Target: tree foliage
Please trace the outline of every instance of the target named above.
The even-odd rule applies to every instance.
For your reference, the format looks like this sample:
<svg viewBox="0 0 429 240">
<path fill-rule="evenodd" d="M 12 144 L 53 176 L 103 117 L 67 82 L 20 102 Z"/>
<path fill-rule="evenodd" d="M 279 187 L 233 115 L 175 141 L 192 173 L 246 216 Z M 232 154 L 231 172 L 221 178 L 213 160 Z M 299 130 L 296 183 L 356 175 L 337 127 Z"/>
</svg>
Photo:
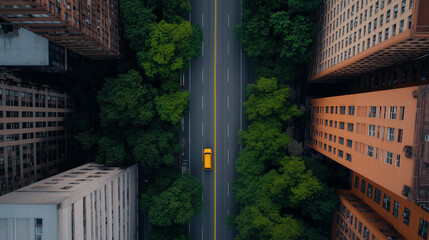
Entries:
<svg viewBox="0 0 429 240">
<path fill-rule="evenodd" d="M 156 109 L 162 121 L 163 120 L 175 124 L 179 123 L 182 117 L 188 110 L 189 101 L 190 99 L 189 92 L 185 91 L 179 91 L 175 92 L 164 94 L 160 96 L 156 96 L 154 100 Z"/>
<path fill-rule="evenodd" d="M 146 42 L 152 30 L 156 24 L 156 17 L 153 13 L 153 9 L 144 7 L 144 1 L 136 0 L 121 0 L 120 2 L 122 23 L 124 27 L 124 33 L 126 38 L 130 40 L 129 45 L 132 50 L 136 51 L 140 51 L 144 50 L 146 46 Z"/>
<path fill-rule="evenodd" d="M 152 99 L 157 91 L 149 85 L 142 85 L 142 79 L 138 72 L 132 70 L 125 74 L 121 74 L 118 79 L 110 78 L 107 79 L 102 89 L 99 93 L 97 97 L 100 107 L 101 126 L 117 125 L 121 127 L 129 125 L 138 126 L 147 125 L 155 115 L 154 105 Z"/>
<path fill-rule="evenodd" d="M 130 134 L 128 138 L 128 142 L 132 149 L 133 156 L 136 162 L 140 162 L 143 167 L 150 168 L 157 168 L 163 165 L 168 166 L 174 163 L 175 157 L 179 152 L 180 146 L 178 142 L 178 137 L 177 128 L 166 125 L 159 122 L 153 122 L 146 131 L 140 131 L 133 135 Z"/>
<path fill-rule="evenodd" d="M 180 70 L 188 66 L 189 60 L 193 57 L 199 56 L 201 43 L 201 34 L 199 28 L 193 28 L 189 21 L 183 21 L 179 23 L 168 23 L 162 19 L 150 34 L 149 42 L 150 46 L 148 51 L 138 53 L 139 60 L 145 71 L 145 74 L 150 77 L 171 78 L 178 78 Z"/>
<path fill-rule="evenodd" d="M 97 157 L 97 162 L 100 163 L 104 163 L 104 161 L 107 165 L 114 166 L 120 166 L 124 164 L 126 155 L 125 151 L 125 147 L 123 143 L 114 139 L 107 137 L 103 136 L 99 141 L 99 154 Z"/>
<path fill-rule="evenodd" d="M 156 193 L 156 189 L 151 189 L 145 194 L 143 194 L 141 204 L 143 209 L 146 209 L 151 223 L 156 226 L 161 226 L 166 227 L 189 222 L 195 214 L 202 213 L 203 205 L 201 198 L 202 192 L 202 184 L 194 177 L 188 174 L 184 174 L 172 181 L 170 186 L 165 190 L 157 194 L 149 195 L 148 193 Z M 161 183 L 157 182 L 150 186 L 150 188 L 154 188 L 163 189 L 165 186 L 165 180 Z"/>
</svg>

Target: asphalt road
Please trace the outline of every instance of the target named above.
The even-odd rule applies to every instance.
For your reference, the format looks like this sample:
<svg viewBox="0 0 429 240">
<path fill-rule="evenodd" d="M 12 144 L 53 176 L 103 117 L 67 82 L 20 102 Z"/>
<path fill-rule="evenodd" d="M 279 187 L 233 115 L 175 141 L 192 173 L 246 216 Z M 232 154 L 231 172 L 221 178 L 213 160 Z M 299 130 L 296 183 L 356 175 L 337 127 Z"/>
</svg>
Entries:
<svg viewBox="0 0 429 240">
<path fill-rule="evenodd" d="M 240 148 L 238 144 L 238 130 L 244 126 L 242 103 L 245 96 L 245 87 L 250 77 L 249 61 L 246 56 L 242 53 L 240 41 L 235 39 L 233 35 L 233 27 L 241 23 L 241 8 L 240 1 L 222 0 L 191 0 L 192 10 L 190 16 L 191 24 L 199 24 L 203 32 L 202 56 L 191 61 L 189 71 L 184 74 L 183 86 L 191 92 L 190 111 L 184 122 L 184 146 L 182 158 L 186 162 L 184 170 L 190 170 L 191 174 L 201 180 L 203 184 L 204 213 L 195 217 L 187 229 L 193 239 L 219 239 L 226 240 L 234 238 L 235 232 L 228 227 L 224 219 L 229 215 L 239 213 L 239 207 L 234 203 L 232 191 L 232 184 L 236 177 L 235 164 Z M 211 147 L 214 151 L 214 169 L 210 171 L 203 170 L 202 163 L 202 152 L 204 147 Z"/>
</svg>

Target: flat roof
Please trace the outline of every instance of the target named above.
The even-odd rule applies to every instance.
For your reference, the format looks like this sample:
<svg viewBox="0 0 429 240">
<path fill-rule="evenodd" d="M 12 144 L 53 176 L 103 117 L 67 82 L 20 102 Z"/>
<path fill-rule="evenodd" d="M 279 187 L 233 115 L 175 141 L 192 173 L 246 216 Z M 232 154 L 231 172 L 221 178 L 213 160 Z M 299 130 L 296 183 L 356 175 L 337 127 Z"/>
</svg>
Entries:
<svg viewBox="0 0 429 240">
<path fill-rule="evenodd" d="M 105 184 L 112 178 L 126 171 L 127 168 L 113 167 L 107 167 L 103 164 L 89 163 L 61 173 L 40 181 L 7 194 L 0 196 L 0 204 L 59 204 L 67 200 L 74 202 L 74 200 L 79 199 Z M 137 164 L 132 165 L 137 167 Z"/>
</svg>

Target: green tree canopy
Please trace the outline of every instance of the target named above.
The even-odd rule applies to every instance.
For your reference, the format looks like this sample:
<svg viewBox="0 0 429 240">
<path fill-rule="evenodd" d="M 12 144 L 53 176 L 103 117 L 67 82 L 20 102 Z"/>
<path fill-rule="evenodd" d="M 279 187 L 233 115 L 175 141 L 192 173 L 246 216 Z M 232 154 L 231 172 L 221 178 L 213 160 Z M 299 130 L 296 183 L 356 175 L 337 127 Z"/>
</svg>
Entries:
<svg viewBox="0 0 429 240">
<path fill-rule="evenodd" d="M 120 12 L 126 38 L 130 39 L 129 45 L 132 50 L 137 51 L 143 51 L 147 45 L 145 40 L 149 39 L 149 35 L 156 24 L 156 17 L 153 13 L 153 9 L 147 8 L 144 6 L 144 2 L 139 0 L 121 0 L 120 3 L 121 10 Z"/>
<path fill-rule="evenodd" d="M 103 136 L 99 141 L 99 153 L 97 157 L 97 162 L 100 163 L 106 163 L 107 165 L 114 166 L 120 166 L 124 164 L 126 159 L 125 147 L 123 143 L 114 139 L 107 137 Z"/>
<path fill-rule="evenodd" d="M 156 90 L 147 84 L 143 85 L 141 76 L 135 70 L 131 70 L 126 74 L 121 74 L 118 79 L 108 78 L 105 83 L 97 98 L 100 105 L 101 126 L 115 125 L 120 127 L 129 126 L 140 126 L 147 125 L 155 115 L 154 105 L 152 99 L 156 92 Z"/>
<path fill-rule="evenodd" d="M 182 91 L 178 91 L 164 94 L 160 96 L 155 97 L 155 107 L 162 121 L 163 120 L 175 124 L 179 123 L 183 115 L 188 112 L 189 107 L 189 103 L 190 97 L 188 91 Z"/>
<path fill-rule="evenodd" d="M 247 149 L 255 153 L 257 158 L 261 161 L 268 167 L 270 167 L 277 164 L 280 159 L 287 151 L 288 142 L 290 137 L 285 134 L 282 130 L 282 126 L 280 122 L 275 119 L 271 118 L 266 120 L 265 122 L 260 122 L 256 121 L 251 123 L 248 127 L 247 131 L 239 131 L 240 143 L 245 144 Z"/>
<path fill-rule="evenodd" d="M 162 19 L 155 27 L 153 31 L 151 32 L 149 40 L 150 46 L 148 51 L 140 52 L 138 54 L 139 61 L 144 69 L 147 76 L 152 77 L 169 78 L 173 79 L 179 77 L 180 70 L 188 66 L 189 61 L 193 57 L 200 56 L 201 40 L 202 42 L 200 29 L 191 26 L 190 22 L 186 21 L 182 21 L 181 23 L 168 23 Z"/>
<path fill-rule="evenodd" d="M 280 43 L 278 47 L 279 55 L 281 57 L 286 57 L 294 60 L 298 62 L 305 62 L 309 60 L 313 52 L 311 45 L 313 43 L 313 39 L 315 35 L 315 29 L 314 25 L 309 18 L 301 15 L 297 15 L 292 20 L 289 13 L 283 11 L 272 14 L 269 21 L 271 26 L 273 29 L 274 36 L 279 39 Z"/>
<path fill-rule="evenodd" d="M 269 117 L 277 117 L 284 121 L 288 121 L 295 117 L 300 116 L 301 112 L 295 104 L 291 104 L 288 98 L 289 98 L 290 87 L 279 87 L 276 78 L 266 78 L 262 77 L 257 80 L 256 84 L 248 84 L 247 88 L 248 100 L 242 105 L 246 108 L 245 112 L 249 120 L 255 120 L 262 121 Z"/>
<path fill-rule="evenodd" d="M 201 213 L 203 209 L 203 203 L 201 198 L 202 194 L 202 184 L 194 177 L 188 174 L 182 174 L 180 177 L 173 181 L 170 187 L 158 194 L 151 195 L 143 194 L 141 203 L 143 209 L 147 209 L 150 221 L 154 225 L 167 227 L 176 224 L 183 224 L 191 221 L 192 217 L 196 214 Z M 149 187 L 152 188 L 162 188 L 155 183 Z M 152 190 L 147 192 L 156 192 Z"/>
<path fill-rule="evenodd" d="M 176 127 L 156 122 L 155 122 L 150 125 L 146 131 L 138 131 L 136 134 L 128 136 L 128 142 L 132 149 L 133 158 L 138 162 L 140 162 L 143 167 L 156 168 L 160 167 L 162 165 L 169 165 L 173 164 L 175 157 L 179 152 L 180 146 L 178 142 L 178 131 Z"/>
</svg>

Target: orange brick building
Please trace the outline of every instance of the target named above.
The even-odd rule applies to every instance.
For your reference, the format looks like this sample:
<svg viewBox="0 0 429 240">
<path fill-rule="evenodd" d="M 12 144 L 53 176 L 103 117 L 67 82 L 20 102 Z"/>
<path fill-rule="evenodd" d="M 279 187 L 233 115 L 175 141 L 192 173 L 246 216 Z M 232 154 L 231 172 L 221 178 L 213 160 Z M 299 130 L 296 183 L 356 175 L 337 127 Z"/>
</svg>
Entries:
<svg viewBox="0 0 429 240">
<path fill-rule="evenodd" d="M 395 194 L 376 183 L 358 174 L 354 173 L 352 177 L 352 186 L 351 190 L 339 190 L 338 195 L 340 199 L 340 205 L 335 212 L 332 227 L 332 239 L 341 240 L 349 239 L 358 240 L 362 239 L 369 240 L 381 239 L 392 240 L 403 240 L 407 239 L 412 240 L 427 239 L 429 223 L 429 215 L 427 211 L 415 204 Z"/>
<path fill-rule="evenodd" d="M 311 81 L 326 81 L 342 79 L 355 76 L 382 68 L 387 67 L 422 56 L 429 53 L 429 16 L 427 12 L 429 8 L 429 2 L 425 0 L 326 0 L 321 6 L 317 13 L 318 19 L 318 27 L 316 45 L 316 53 L 313 59 Z"/>
<path fill-rule="evenodd" d="M 1 18 L 13 24 L 17 24 L 26 28 L 31 31 L 44 37 L 55 43 L 83 56 L 94 59 L 118 58 L 120 55 L 120 43 L 118 13 L 118 0 L 90 0 L 86 1 L 74 0 L 1 0 L 0 5 L 0 18 Z"/>
<path fill-rule="evenodd" d="M 312 111 L 309 147 L 323 154 L 353 171 L 384 187 L 395 194 L 418 204 L 429 204 L 429 85 L 413 87 L 382 91 L 324 98 L 311 100 Z"/>
</svg>

